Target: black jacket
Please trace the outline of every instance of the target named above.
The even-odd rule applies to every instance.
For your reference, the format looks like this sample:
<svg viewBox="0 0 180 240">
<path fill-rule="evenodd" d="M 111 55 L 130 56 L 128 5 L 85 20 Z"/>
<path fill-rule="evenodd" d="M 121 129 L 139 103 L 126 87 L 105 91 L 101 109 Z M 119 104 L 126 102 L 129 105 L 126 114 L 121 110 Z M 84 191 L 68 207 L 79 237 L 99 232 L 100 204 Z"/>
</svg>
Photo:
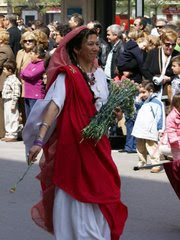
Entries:
<svg viewBox="0 0 180 240">
<path fill-rule="evenodd" d="M 124 44 L 122 40 L 120 38 L 120 40 L 113 50 L 113 53 L 111 65 L 111 77 L 113 78 L 117 75 L 117 71 L 118 59 L 120 55 L 124 50 Z"/>
<path fill-rule="evenodd" d="M 104 67 L 106 63 L 107 57 L 110 50 L 110 46 L 109 45 L 103 38 L 99 37 L 100 50 L 98 56 L 98 62 L 100 66 Z"/>
<path fill-rule="evenodd" d="M 145 52 L 139 48 L 138 44 L 134 41 L 133 40 L 129 40 L 125 45 L 124 52 L 120 54 L 120 55 L 118 59 L 118 69 L 120 74 L 124 71 L 128 71 L 132 73 L 130 77 L 130 79 L 134 80 L 136 82 L 140 83 L 142 80 L 141 68 L 143 64 L 145 56 Z"/>
<path fill-rule="evenodd" d="M 8 31 L 10 36 L 9 43 L 10 46 L 15 56 L 17 55 L 17 53 L 21 48 L 20 42 L 21 38 L 21 31 L 15 26 L 13 26 L 8 29 L 6 30 Z"/>
<path fill-rule="evenodd" d="M 148 54 L 144 64 L 143 63 L 142 72 L 144 77 L 149 80 L 152 80 L 154 76 L 158 76 L 161 75 L 161 69 L 160 71 L 162 64 L 162 53 L 161 48 L 155 48 L 151 50 L 150 50 Z M 166 70 L 165 76 L 173 77 L 174 76 L 173 72 L 171 68 L 172 65 L 171 62 L 170 62 Z M 179 55 L 179 52 L 175 50 L 174 50 L 172 54 L 172 57 Z"/>
</svg>

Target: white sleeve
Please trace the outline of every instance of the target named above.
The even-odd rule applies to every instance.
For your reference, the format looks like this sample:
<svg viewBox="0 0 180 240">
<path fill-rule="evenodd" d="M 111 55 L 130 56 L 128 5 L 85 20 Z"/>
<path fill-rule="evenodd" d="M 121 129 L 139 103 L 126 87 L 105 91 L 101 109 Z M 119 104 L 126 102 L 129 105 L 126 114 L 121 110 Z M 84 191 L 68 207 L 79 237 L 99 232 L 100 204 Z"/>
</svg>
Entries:
<svg viewBox="0 0 180 240">
<path fill-rule="evenodd" d="M 64 105 L 65 97 L 66 97 L 65 82 L 65 74 L 61 73 L 62 74 L 59 74 L 54 82 L 51 86 L 46 95 L 45 99 L 48 100 L 53 100 L 56 105 L 58 106 L 59 110 L 59 112 L 57 116 L 59 115 Z"/>
<path fill-rule="evenodd" d="M 50 102 L 53 101 L 55 102 L 59 109 L 58 115 L 56 117 L 59 115 L 64 105 L 65 97 L 66 93 L 65 88 L 65 74 L 59 74 L 57 78 L 51 86 L 46 95 L 44 99 L 38 99 L 34 105 L 26 122 L 22 135 L 23 139 L 26 149 L 26 156 L 29 152 L 29 151 L 33 144 L 39 133 L 39 128 L 42 123 L 44 115 L 44 113 L 47 109 Z M 53 132 L 56 126 L 56 119 L 55 119 L 49 128 L 44 139 L 44 143 L 46 143 Z"/>
</svg>

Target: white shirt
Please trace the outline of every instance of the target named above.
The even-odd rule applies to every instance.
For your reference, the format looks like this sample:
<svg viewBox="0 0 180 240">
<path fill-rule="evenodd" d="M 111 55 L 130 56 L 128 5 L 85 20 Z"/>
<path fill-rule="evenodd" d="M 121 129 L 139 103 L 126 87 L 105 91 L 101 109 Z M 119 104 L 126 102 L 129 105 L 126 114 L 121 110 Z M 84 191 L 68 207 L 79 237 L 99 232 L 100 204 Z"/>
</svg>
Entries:
<svg viewBox="0 0 180 240">
<path fill-rule="evenodd" d="M 113 46 L 111 50 L 108 55 L 106 63 L 104 70 L 104 72 L 107 78 L 109 79 L 113 78 L 111 76 L 111 68 L 113 53 L 113 51 L 115 47 L 119 42 L 118 40 Z"/>
<path fill-rule="evenodd" d="M 151 30 L 151 35 L 156 36 L 160 36 L 160 34 L 158 32 L 156 27 Z"/>
</svg>

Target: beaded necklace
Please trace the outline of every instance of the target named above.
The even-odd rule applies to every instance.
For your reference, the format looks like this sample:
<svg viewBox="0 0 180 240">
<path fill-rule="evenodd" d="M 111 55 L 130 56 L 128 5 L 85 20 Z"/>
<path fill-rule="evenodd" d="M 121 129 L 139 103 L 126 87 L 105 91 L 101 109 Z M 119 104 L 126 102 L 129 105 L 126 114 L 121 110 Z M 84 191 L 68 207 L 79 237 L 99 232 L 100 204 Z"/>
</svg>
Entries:
<svg viewBox="0 0 180 240">
<path fill-rule="evenodd" d="M 86 74 L 87 78 L 87 81 L 90 86 L 94 85 L 96 83 L 96 79 L 94 73 L 95 72 L 92 72 L 86 73 L 78 63 L 77 67 L 80 69 L 81 69 L 82 72 Z"/>
<path fill-rule="evenodd" d="M 89 80 L 88 81 L 89 85 L 94 85 L 96 81 L 94 73 L 93 72 L 91 73 L 87 73 L 88 78 Z"/>
</svg>

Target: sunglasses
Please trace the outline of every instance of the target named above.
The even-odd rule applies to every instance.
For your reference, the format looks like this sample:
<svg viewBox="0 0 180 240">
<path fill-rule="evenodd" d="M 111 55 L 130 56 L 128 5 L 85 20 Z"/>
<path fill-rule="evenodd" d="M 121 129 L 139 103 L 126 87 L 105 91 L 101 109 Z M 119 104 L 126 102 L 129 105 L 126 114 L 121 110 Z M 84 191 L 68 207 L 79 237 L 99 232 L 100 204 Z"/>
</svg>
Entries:
<svg viewBox="0 0 180 240">
<path fill-rule="evenodd" d="M 167 47 L 173 46 L 172 47 L 174 48 L 176 45 L 176 43 L 165 43 L 164 41 L 164 45 Z"/>
<path fill-rule="evenodd" d="M 156 26 L 156 28 L 160 28 L 160 29 L 164 27 L 165 26 Z"/>
<path fill-rule="evenodd" d="M 28 39 L 30 40 L 23 40 L 24 43 L 30 42 L 28 43 L 31 43 L 35 41 L 32 39 Z"/>
</svg>

